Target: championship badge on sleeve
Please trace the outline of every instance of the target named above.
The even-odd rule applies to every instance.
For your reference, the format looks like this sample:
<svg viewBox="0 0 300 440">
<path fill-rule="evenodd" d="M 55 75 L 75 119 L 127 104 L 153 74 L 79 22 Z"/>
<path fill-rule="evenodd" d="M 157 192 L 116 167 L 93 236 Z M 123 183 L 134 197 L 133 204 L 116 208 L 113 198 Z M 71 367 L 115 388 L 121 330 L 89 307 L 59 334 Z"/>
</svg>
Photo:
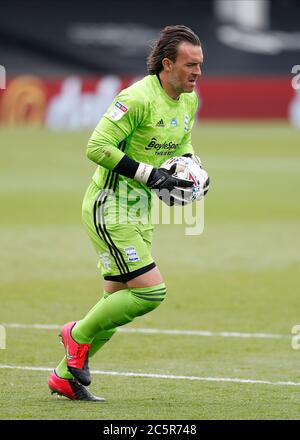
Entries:
<svg viewBox="0 0 300 440">
<path fill-rule="evenodd" d="M 123 104 L 119 101 L 116 101 L 116 102 L 109 114 L 109 116 L 112 120 L 117 121 L 121 119 L 126 113 L 128 111 L 128 107 Z"/>
</svg>

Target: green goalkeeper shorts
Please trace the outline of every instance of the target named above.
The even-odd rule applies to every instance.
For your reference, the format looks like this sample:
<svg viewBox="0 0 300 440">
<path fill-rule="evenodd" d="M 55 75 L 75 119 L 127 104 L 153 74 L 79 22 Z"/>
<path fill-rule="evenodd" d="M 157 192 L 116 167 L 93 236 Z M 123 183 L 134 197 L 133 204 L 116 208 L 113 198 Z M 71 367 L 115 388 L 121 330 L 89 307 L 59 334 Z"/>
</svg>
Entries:
<svg viewBox="0 0 300 440">
<path fill-rule="evenodd" d="M 128 218 L 128 210 L 125 203 L 120 203 L 115 196 L 106 190 L 102 190 L 92 181 L 88 187 L 83 200 L 82 211 L 82 220 L 99 258 L 98 266 L 105 280 L 119 281 L 124 283 L 146 272 L 155 267 L 151 252 L 153 226 L 150 221 L 146 222 L 132 222 L 124 220 Z"/>
</svg>

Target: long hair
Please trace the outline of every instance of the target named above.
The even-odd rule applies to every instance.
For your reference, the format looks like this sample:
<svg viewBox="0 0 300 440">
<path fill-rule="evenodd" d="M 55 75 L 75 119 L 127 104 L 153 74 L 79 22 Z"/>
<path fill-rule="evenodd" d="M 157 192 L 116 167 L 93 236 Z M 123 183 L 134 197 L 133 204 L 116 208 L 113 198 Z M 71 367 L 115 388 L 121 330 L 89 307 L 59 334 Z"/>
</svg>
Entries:
<svg viewBox="0 0 300 440">
<path fill-rule="evenodd" d="M 174 62 L 175 62 L 177 56 L 178 46 L 181 42 L 186 41 L 196 46 L 201 46 L 201 43 L 197 35 L 189 28 L 183 25 L 176 25 L 172 26 L 168 26 L 163 29 L 157 41 L 155 41 L 152 47 L 147 60 L 147 69 L 149 74 L 157 74 L 163 70 L 162 59 L 167 58 Z"/>
</svg>

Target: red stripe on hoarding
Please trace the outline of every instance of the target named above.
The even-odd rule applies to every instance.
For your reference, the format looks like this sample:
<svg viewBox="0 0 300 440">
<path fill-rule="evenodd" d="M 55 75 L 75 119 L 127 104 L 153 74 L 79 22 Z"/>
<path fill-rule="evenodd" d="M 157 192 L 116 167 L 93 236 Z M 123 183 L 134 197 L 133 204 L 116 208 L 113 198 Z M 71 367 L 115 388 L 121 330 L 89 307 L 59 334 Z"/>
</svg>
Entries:
<svg viewBox="0 0 300 440">
<path fill-rule="evenodd" d="M 61 129 L 74 129 L 73 125 L 64 127 L 73 118 L 76 111 L 77 129 L 96 126 L 96 118 L 100 118 L 119 91 L 127 87 L 138 78 L 134 77 L 81 77 L 43 78 L 27 75 L 13 78 L 7 81 L 6 90 L 0 90 L 0 124 L 5 125 L 45 125 L 55 128 L 56 123 Z M 197 84 L 197 90 L 200 100 L 198 115 L 200 119 L 216 120 L 277 119 L 287 120 L 289 107 L 295 93 L 291 83 L 292 78 L 288 76 L 282 77 L 265 77 L 213 77 L 209 78 L 201 77 Z M 126 105 L 121 107 L 122 111 L 127 111 Z M 51 107 L 51 118 L 48 114 Z M 102 88 L 100 84 L 105 80 Z"/>
<path fill-rule="evenodd" d="M 201 107 L 199 113 L 201 119 L 287 119 L 289 104 L 294 94 L 290 77 L 231 77 L 229 78 L 201 78 L 198 83 L 198 93 L 200 96 Z"/>
</svg>

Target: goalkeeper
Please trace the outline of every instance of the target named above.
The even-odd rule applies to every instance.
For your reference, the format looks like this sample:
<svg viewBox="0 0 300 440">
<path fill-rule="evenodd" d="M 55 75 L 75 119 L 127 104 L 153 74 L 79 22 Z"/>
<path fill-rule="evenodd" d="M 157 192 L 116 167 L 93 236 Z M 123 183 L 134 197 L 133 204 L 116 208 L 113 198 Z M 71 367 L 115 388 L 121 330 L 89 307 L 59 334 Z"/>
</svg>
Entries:
<svg viewBox="0 0 300 440">
<path fill-rule="evenodd" d="M 194 89 L 201 72 L 203 57 L 200 40 L 192 30 L 182 25 L 164 28 L 148 57 L 148 76 L 120 92 L 96 127 L 88 143 L 87 157 L 98 165 L 83 201 L 83 223 L 99 257 L 99 263 L 104 281 L 104 296 L 87 314 L 83 319 L 65 324 L 60 331 L 66 355 L 49 377 L 48 385 L 51 391 L 75 400 L 101 401 L 105 399 L 93 396 L 85 387 L 91 383 L 88 361 L 115 333 L 117 327 L 131 322 L 134 318 L 154 310 L 165 298 L 166 288 L 163 278 L 151 255 L 152 227 L 150 219 L 152 190 L 161 191 L 171 191 L 176 187 L 182 188 L 182 195 L 191 191 L 192 182 L 174 177 L 170 171 L 158 167 L 172 156 L 193 155 L 191 132 L 198 103 Z M 143 221 L 133 221 L 134 205 L 138 197 L 143 203 Z"/>
</svg>

